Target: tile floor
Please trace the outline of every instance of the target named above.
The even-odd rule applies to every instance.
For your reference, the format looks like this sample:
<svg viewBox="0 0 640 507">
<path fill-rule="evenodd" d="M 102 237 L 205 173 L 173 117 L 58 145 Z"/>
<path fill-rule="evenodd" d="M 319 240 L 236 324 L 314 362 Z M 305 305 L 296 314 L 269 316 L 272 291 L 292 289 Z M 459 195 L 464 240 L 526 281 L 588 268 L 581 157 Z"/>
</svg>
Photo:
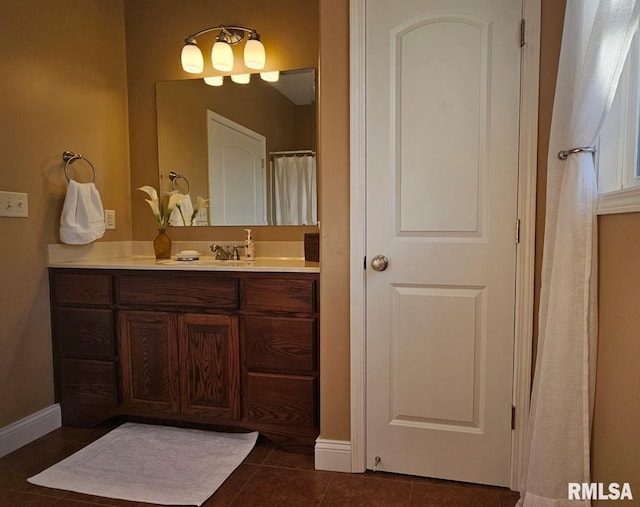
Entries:
<svg viewBox="0 0 640 507">
<path fill-rule="evenodd" d="M 514 507 L 519 495 L 506 489 L 384 473 L 346 474 L 313 470 L 313 457 L 288 453 L 276 448 L 267 440 L 259 439 L 256 446 L 247 458 L 204 505 L 205 507 L 224 506 L 294 507 L 319 506 L 379 506 L 383 507 L 408 506 L 441 507 Z M 0 459 L 0 507 L 25 507 L 150 506 L 146 504 L 97 497 L 35 486 L 27 483 L 26 479 L 78 450 L 107 432 L 108 426 L 92 430 L 63 427 Z"/>
</svg>

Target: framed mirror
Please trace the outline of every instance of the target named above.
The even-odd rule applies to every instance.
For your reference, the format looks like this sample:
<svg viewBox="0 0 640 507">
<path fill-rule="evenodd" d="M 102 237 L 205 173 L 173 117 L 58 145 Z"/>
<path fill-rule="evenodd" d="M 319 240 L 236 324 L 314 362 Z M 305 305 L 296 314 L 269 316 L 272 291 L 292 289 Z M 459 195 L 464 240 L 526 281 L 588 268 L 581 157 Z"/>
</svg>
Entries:
<svg viewBox="0 0 640 507">
<path fill-rule="evenodd" d="M 221 86 L 209 86 L 201 79 L 156 82 L 156 102 L 160 188 L 164 191 L 176 190 L 189 194 L 195 203 L 197 195 L 210 200 L 210 206 L 199 213 L 192 225 L 313 225 L 317 223 L 316 126 L 316 69 L 297 69 L 280 72 L 277 82 L 265 81 L 259 74 L 251 75 L 248 84 L 236 84 L 227 76 Z"/>
</svg>

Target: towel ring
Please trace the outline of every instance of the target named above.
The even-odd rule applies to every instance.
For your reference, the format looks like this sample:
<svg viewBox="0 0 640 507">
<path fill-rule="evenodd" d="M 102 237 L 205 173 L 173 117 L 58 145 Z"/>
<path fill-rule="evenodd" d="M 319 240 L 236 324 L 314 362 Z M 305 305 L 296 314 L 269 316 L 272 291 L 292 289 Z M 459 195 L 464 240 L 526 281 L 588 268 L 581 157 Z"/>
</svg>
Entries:
<svg viewBox="0 0 640 507">
<path fill-rule="evenodd" d="M 95 183 L 96 179 L 96 171 L 92 163 L 82 155 L 67 150 L 62 153 L 62 158 L 65 163 L 64 170 L 65 176 L 68 182 L 71 180 L 68 174 L 68 166 L 73 163 L 77 160 L 84 160 L 90 166 L 92 170 L 93 176 L 92 182 Z"/>
<path fill-rule="evenodd" d="M 184 194 L 189 194 L 190 189 L 190 185 L 189 182 L 185 176 L 181 174 L 171 171 L 168 175 L 172 185 L 172 190 L 176 190 L 176 186 L 177 186 L 176 180 L 180 179 L 184 180 L 184 182 L 186 185 L 186 193 Z"/>
</svg>

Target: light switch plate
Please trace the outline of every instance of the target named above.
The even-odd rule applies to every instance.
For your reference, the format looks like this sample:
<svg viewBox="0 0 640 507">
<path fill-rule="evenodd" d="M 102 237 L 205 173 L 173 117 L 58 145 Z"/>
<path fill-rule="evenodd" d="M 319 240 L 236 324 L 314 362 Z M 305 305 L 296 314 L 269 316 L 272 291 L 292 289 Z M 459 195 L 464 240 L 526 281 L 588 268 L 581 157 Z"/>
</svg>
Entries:
<svg viewBox="0 0 640 507">
<path fill-rule="evenodd" d="M 28 197 L 26 193 L 14 192 L 0 191 L 0 217 L 28 217 Z"/>
<path fill-rule="evenodd" d="M 116 214 L 115 210 L 106 210 L 105 208 L 104 212 L 105 224 L 105 228 L 108 229 L 116 229 Z"/>
</svg>

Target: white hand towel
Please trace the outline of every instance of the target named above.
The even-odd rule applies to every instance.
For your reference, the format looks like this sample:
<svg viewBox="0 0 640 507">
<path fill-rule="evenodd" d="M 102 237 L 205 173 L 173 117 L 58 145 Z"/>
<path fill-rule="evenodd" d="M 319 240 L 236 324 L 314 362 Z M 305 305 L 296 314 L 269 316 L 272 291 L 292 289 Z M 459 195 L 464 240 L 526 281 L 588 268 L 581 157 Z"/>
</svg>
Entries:
<svg viewBox="0 0 640 507">
<path fill-rule="evenodd" d="M 68 186 L 60 221 L 60 238 L 63 243 L 79 245 L 89 243 L 103 236 L 105 231 L 104 212 L 99 193 L 94 183 L 79 183 L 70 179 Z"/>
<path fill-rule="evenodd" d="M 187 194 L 184 199 L 179 202 L 180 210 L 176 207 L 172 212 L 169 219 L 169 224 L 172 226 L 191 226 L 191 218 L 194 210 L 192 202 L 190 196 Z"/>
</svg>

